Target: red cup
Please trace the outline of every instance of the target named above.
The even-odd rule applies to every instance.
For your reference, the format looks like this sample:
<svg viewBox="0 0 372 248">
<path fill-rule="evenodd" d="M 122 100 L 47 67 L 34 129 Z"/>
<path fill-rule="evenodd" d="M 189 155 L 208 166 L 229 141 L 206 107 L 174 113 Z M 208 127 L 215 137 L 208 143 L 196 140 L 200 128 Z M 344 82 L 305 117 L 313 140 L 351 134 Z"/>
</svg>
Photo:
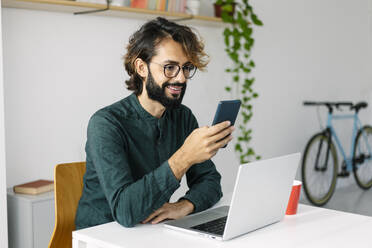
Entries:
<svg viewBox="0 0 372 248">
<path fill-rule="evenodd" d="M 286 215 L 293 215 L 297 213 L 297 209 L 300 195 L 302 182 L 297 180 L 294 180 L 292 188 L 291 193 L 287 207 L 286 211 Z"/>
</svg>

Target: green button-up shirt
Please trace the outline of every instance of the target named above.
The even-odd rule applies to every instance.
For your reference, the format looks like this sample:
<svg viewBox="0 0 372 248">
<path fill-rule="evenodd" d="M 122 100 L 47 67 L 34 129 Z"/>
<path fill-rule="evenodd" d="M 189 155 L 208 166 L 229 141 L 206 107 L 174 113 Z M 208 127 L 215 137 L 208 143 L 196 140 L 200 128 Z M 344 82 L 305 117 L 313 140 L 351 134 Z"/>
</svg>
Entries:
<svg viewBox="0 0 372 248">
<path fill-rule="evenodd" d="M 168 160 L 182 145 L 186 138 L 198 125 L 196 119 L 189 108 L 183 105 L 176 109 L 166 110 L 160 119 L 154 117 L 141 106 L 136 95 L 133 94 L 121 100 L 96 112 L 91 118 L 88 125 L 86 148 L 86 172 L 84 176 L 84 184 L 82 196 L 79 202 L 75 220 L 77 229 L 88 227 L 109 222 L 114 220 L 126 227 L 131 227 L 144 220 L 152 213 L 168 201 L 180 184 L 169 167 Z M 184 197 L 194 204 L 194 213 L 204 210 L 215 204 L 222 196 L 220 181 L 221 177 L 211 159 L 202 163 L 194 165 L 187 171 L 186 176 L 189 189 Z"/>
</svg>

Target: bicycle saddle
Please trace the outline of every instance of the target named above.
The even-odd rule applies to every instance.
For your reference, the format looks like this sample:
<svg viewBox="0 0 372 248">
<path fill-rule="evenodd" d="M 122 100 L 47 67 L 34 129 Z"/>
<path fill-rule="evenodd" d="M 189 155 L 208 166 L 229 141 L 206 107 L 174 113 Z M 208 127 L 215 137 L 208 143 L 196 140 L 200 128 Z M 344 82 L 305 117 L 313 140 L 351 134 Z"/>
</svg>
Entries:
<svg viewBox="0 0 372 248">
<path fill-rule="evenodd" d="M 350 108 L 351 110 L 355 109 L 357 113 L 360 109 L 365 108 L 369 105 L 365 102 L 360 102 L 354 105 Z"/>
</svg>

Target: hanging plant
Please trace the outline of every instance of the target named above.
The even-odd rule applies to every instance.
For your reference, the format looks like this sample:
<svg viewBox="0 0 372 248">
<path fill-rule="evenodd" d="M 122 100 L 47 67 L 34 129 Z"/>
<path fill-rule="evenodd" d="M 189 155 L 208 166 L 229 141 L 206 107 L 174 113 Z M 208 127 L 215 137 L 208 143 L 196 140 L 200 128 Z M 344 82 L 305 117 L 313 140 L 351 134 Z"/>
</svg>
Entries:
<svg viewBox="0 0 372 248">
<path fill-rule="evenodd" d="M 253 114 L 252 109 L 252 100 L 258 97 L 258 93 L 253 90 L 252 86 L 255 80 L 250 74 L 255 65 L 251 57 L 252 48 L 254 44 L 253 31 L 253 25 L 262 26 L 262 22 L 253 11 L 252 7 L 247 0 L 243 0 L 239 3 L 232 0 L 218 0 L 214 3 L 221 6 L 221 17 L 223 22 L 231 24 L 223 30 L 224 41 L 226 46 L 225 50 L 233 63 L 232 67 L 228 67 L 225 71 L 231 74 L 233 80 L 225 88 L 226 91 L 232 93 L 236 99 L 240 99 L 242 103 L 240 113 L 242 120 L 238 127 L 238 134 L 237 141 L 235 145 L 235 151 L 239 155 L 240 163 L 246 163 L 251 161 L 260 159 L 261 157 L 255 153 L 254 149 L 251 147 L 250 142 L 252 138 L 252 129 L 248 127 L 248 123 L 251 119 Z"/>
</svg>

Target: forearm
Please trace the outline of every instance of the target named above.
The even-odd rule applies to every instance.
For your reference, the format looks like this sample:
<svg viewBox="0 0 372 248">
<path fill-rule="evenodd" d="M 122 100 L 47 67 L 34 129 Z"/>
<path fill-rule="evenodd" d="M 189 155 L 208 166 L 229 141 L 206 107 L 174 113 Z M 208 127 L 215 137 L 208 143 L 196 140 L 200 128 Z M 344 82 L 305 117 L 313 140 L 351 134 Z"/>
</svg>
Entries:
<svg viewBox="0 0 372 248">
<path fill-rule="evenodd" d="M 179 186 L 179 182 L 174 177 L 167 163 L 163 163 L 160 167 L 150 173 L 146 174 L 143 178 L 127 186 L 119 188 L 116 192 L 113 191 L 109 199 L 110 204 L 114 218 L 117 222 L 126 227 L 131 227 L 142 221 L 156 209 L 160 208 L 165 203 L 166 203 L 174 192 Z"/>
<path fill-rule="evenodd" d="M 221 176 L 216 169 L 212 161 L 209 160 L 201 164 L 197 164 L 192 167 L 187 173 L 187 179 L 189 187 L 189 190 L 184 197 L 180 199 L 186 199 L 193 203 L 195 207 L 194 212 L 199 212 L 204 210 L 212 206 L 219 201 L 222 196 L 222 191 L 220 182 L 221 180 Z"/>
<path fill-rule="evenodd" d="M 188 155 L 183 151 L 182 147 L 174 153 L 168 161 L 170 167 L 175 177 L 180 181 L 183 176 L 192 165 L 192 162 Z"/>
</svg>

